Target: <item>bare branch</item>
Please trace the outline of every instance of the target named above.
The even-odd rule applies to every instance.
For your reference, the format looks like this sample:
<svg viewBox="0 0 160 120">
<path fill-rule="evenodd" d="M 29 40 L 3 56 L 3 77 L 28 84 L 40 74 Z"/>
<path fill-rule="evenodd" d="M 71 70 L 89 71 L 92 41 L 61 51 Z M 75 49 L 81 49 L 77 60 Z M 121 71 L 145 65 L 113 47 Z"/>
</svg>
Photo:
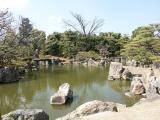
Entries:
<svg viewBox="0 0 160 120">
<path fill-rule="evenodd" d="M 104 22 L 102 19 L 97 19 L 96 17 L 93 21 L 88 34 L 90 35 L 97 31 L 97 30 L 103 26 Z"/>
<path fill-rule="evenodd" d="M 79 14 L 77 14 L 71 13 L 74 18 L 76 19 L 80 26 L 82 30 L 84 35 L 86 35 L 86 28 L 88 24 L 86 21 L 87 20 L 83 20 L 85 19 Z"/>
<path fill-rule="evenodd" d="M 74 24 L 69 22 L 70 21 L 65 21 L 64 19 L 63 23 L 64 22 L 66 26 L 72 27 L 74 30 L 79 31 L 75 26 Z"/>
<path fill-rule="evenodd" d="M 86 36 L 86 35 L 90 35 L 96 32 L 99 28 L 103 26 L 103 21 L 104 20 L 95 18 L 91 24 L 88 24 L 91 22 L 89 22 L 83 18 L 80 14 L 76 14 L 72 13 L 71 14 L 75 19 L 77 23 L 76 25 L 73 21 L 64 21 L 65 24 L 73 29 Z"/>
</svg>

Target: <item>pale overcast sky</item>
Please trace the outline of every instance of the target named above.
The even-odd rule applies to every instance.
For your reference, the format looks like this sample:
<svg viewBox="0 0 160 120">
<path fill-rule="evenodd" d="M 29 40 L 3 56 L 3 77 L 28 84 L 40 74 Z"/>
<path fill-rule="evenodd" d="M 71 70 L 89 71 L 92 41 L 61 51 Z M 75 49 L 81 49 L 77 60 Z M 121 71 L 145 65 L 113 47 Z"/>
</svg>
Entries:
<svg viewBox="0 0 160 120">
<path fill-rule="evenodd" d="M 47 34 L 51 33 L 55 31 L 62 32 L 66 29 L 63 23 L 63 19 L 72 19 L 70 12 L 80 13 L 82 15 L 87 19 L 89 20 L 95 18 L 93 17 L 98 17 L 104 19 L 105 23 L 101 31 L 104 32 L 112 31 L 113 32 L 120 32 L 124 34 L 130 34 L 136 27 L 149 24 L 152 23 L 160 23 L 160 17 L 159 13 L 160 9 L 160 0 L 0 0 L 0 9 L 3 9 L 8 8 L 15 16 L 19 16 L 20 15 L 26 17 L 28 17 L 37 28 L 43 30 L 47 32 Z"/>
</svg>

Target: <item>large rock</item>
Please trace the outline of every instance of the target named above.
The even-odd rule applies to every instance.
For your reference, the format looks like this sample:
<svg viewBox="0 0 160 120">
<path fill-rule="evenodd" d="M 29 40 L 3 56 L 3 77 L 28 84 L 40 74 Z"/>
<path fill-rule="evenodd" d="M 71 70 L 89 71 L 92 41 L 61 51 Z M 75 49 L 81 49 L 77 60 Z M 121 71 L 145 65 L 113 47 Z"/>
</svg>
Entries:
<svg viewBox="0 0 160 120">
<path fill-rule="evenodd" d="M 20 109 L 15 111 L 14 111 L 7 114 L 3 115 L 1 119 L 4 120 L 49 120 L 49 117 L 43 110 L 39 109 L 28 109 L 22 110 L 24 109 Z"/>
<path fill-rule="evenodd" d="M 104 102 L 96 100 L 92 101 L 91 101 L 83 104 L 77 108 L 73 112 L 69 113 L 65 116 L 57 119 L 55 120 L 76 120 L 78 117 L 85 116 L 96 113 L 100 112 L 109 111 L 113 111 L 117 112 L 118 110 L 116 103 L 110 102 Z M 119 105 L 117 106 L 121 106 L 122 109 L 122 105 L 117 104 Z"/>
<path fill-rule="evenodd" d="M 126 70 L 125 68 L 122 74 L 122 78 L 126 80 L 132 80 L 133 76 L 131 72 L 126 68 Z"/>
<path fill-rule="evenodd" d="M 65 83 L 60 86 L 58 91 L 52 96 L 51 96 L 50 100 L 50 104 L 57 104 L 58 105 L 65 104 L 65 103 L 73 98 L 73 91 L 71 89 L 69 84 L 67 83 Z"/>
<path fill-rule="evenodd" d="M 122 63 L 112 62 L 111 62 L 109 70 L 108 80 L 112 80 L 119 79 L 122 77 L 123 69 Z"/>
<path fill-rule="evenodd" d="M 97 67 L 99 63 L 93 59 L 91 57 L 87 62 L 87 66 L 93 66 Z"/>
<path fill-rule="evenodd" d="M 151 76 L 149 79 L 148 87 L 146 91 L 146 93 L 147 97 L 151 97 L 156 95 L 156 94 L 160 95 L 160 78 L 158 78 L 155 76 Z"/>
<path fill-rule="evenodd" d="M 134 95 L 140 95 L 144 93 L 145 91 L 145 89 L 142 83 L 142 78 L 140 77 L 136 77 L 132 79 L 134 80 L 131 82 L 130 93 Z"/>
<path fill-rule="evenodd" d="M 102 58 L 101 59 L 99 63 L 100 66 L 105 66 L 106 62 L 106 60 Z"/>
<path fill-rule="evenodd" d="M 101 66 L 104 66 L 108 64 L 109 62 L 110 61 L 106 58 L 101 58 L 99 62 L 100 67 Z"/>
<path fill-rule="evenodd" d="M 120 112 L 112 112 L 108 111 L 95 114 L 87 116 L 82 117 L 79 119 L 75 119 L 78 120 L 159 120 L 160 118 L 160 112 L 159 114 L 160 108 L 160 99 L 156 99 L 156 100 L 141 103 L 142 104 L 135 105 L 131 107 L 129 107 Z"/>
<path fill-rule="evenodd" d="M 6 67 L 4 68 L 0 68 L 0 83 L 8 83 L 18 81 L 21 75 L 24 74 L 24 69 L 18 68 L 13 68 L 15 67 L 11 68 Z"/>
</svg>

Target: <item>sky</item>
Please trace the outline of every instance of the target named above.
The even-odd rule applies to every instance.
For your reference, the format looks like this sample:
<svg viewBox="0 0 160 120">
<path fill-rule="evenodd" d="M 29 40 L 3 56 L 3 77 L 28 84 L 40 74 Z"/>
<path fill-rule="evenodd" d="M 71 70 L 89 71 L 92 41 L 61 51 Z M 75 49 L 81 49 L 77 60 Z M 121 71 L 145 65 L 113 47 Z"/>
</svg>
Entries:
<svg viewBox="0 0 160 120">
<path fill-rule="evenodd" d="M 104 20 L 104 24 L 103 27 L 97 32 L 119 32 L 123 34 L 131 34 L 133 30 L 140 26 L 142 26 L 154 23 L 160 23 L 160 17 L 159 13 L 160 9 L 160 0 L 0 0 L 0 9 L 4 9 L 8 8 L 14 15 L 18 20 L 19 16 L 28 17 L 31 21 L 34 26 L 39 29 L 44 31 L 48 34 L 50 34 L 56 31 L 57 32 L 62 32 L 66 30 L 67 30 L 66 26 L 64 25 L 63 20 L 72 20 L 71 12 L 81 14 L 85 19 L 90 20 L 94 19 L 96 17 L 100 18 Z"/>
</svg>

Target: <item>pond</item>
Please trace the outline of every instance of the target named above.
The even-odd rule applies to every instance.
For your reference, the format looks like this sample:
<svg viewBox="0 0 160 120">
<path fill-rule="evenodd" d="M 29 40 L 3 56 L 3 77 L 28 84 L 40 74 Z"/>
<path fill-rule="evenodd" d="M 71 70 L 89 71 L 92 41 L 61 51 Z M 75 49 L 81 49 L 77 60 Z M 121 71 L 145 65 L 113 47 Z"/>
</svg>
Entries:
<svg viewBox="0 0 160 120">
<path fill-rule="evenodd" d="M 51 120 L 64 115 L 72 111 L 77 107 L 85 102 L 93 100 L 110 101 L 121 103 L 130 106 L 137 102 L 138 98 L 129 98 L 124 95 L 125 91 L 129 89 L 130 85 L 130 81 L 123 80 L 109 81 L 107 80 L 108 72 L 108 67 L 104 68 L 93 67 L 73 66 L 51 66 L 47 68 L 42 68 L 37 71 L 29 72 L 26 74 L 24 80 L 17 82 L 9 84 L 0 84 L 0 113 L 5 114 L 13 110 L 21 108 L 35 108 L 44 109 L 49 115 Z M 50 96 L 54 94 L 58 89 L 59 86 L 67 81 L 72 87 L 74 94 L 73 102 L 69 104 L 59 106 L 49 105 Z"/>
</svg>

